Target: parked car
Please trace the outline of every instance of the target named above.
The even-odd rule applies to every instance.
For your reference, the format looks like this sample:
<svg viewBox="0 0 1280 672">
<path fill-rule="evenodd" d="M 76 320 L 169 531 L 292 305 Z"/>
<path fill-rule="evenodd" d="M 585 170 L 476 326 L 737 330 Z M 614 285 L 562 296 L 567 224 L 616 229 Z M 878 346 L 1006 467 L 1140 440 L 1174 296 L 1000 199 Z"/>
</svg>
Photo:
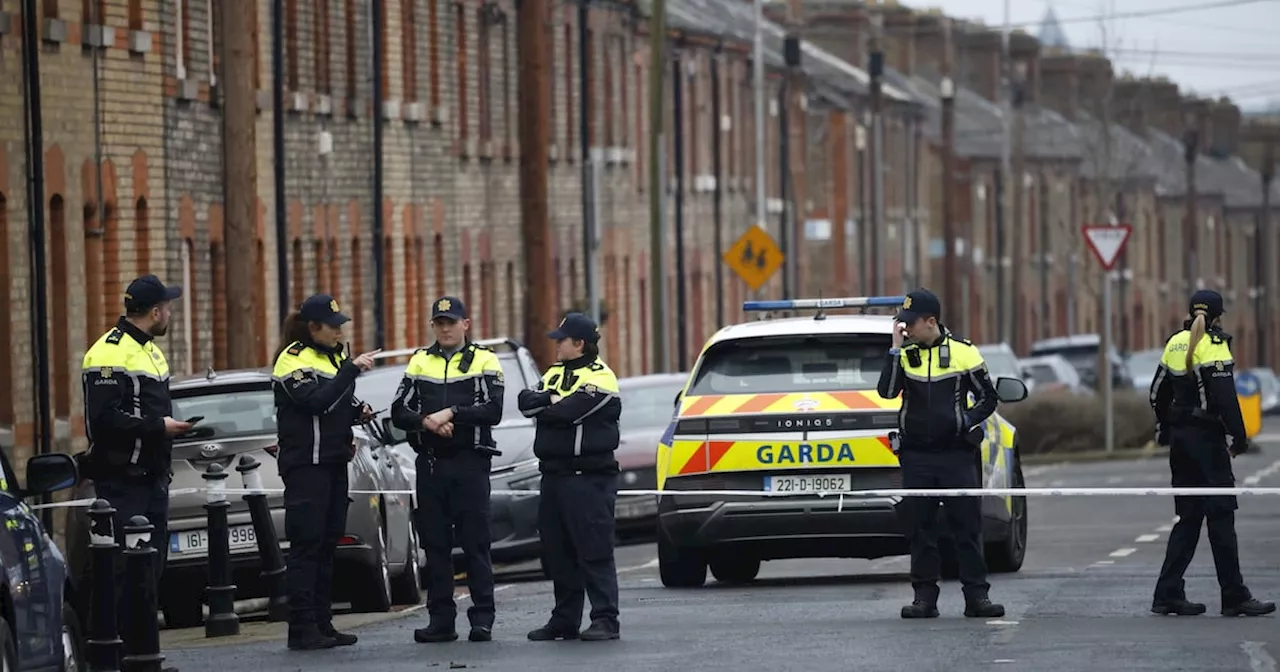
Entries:
<svg viewBox="0 0 1280 672">
<path fill-rule="evenodd" d="M 1159 364 L 1163 356 L 1164 348 L 1154 348 L 1131 353 L 1128 357 L 1126 362 L 1133 379 L 1133 388 L 1145 393 L 1149 390 Z"/>
<path fill-rule="evenodd" d="M 1084 385 L 1097 388 L 1099 350 L 1101 346 L 1101 339 L 1098 333 L 1073 335 L 1042 340 L 1032 344 L 1030 355 L 1034 356 L 1056 354 L 1063 356 L 1079 373 Z M 1125 361 L 1113 346 L 1108 352 L 1111 365 L 1111 384 L 1113 388 L 1125 389 L 1133 386 L 1133 380 Z"/>
<path fill-rule="evenodd" d="M 687 373 L 669 373 L 624 378 L 619 380 L 622 405 L 620 424 L 620 441 L 616 456 L 621 470 L 619 489 L 653 490 L 657 488 L 656 465 L 657 448 L 675 416 L 675 401 L 688 379 Z M 657 513 L 657 495 L 621 495 L 616 501 L 615 516 L 619 532 L 649 532 L 655 529 Z"/>
<path fill-rule="evenodd" d="M 1001 377 L 1016 378 L 1026 383 L 1025 377 L 1016 354 L 1008 344 L 1003 343 L 980 345 L 978 349 L 986 364 L 992 381 Z"/>
<path fill-rule="evenodd" d="M 242 455 L 250 455 L 261 464 L 260 471 L 265 489 L 284 488 L 276 464 L 277 436 L 271 374 L 264 369 L 242 369 L 176 378 L 170 383 L 175 417 L 202 416 L 206 419 L 174 443 L 171 490 L 204 487 L 203 473 L 214 463 L 231 472 L 228 488 L 243 487 L 234 469 Z M 340 540 L 336 555 L 334 600 L 349 602 L 357 612 L 386 612 L 395 604 L 419 604 L 421 597 L 418 567 L 419 548 L 410 497 L 403 495 L 352 495 L 345 534 Z M 168 627 L 192 627 L 202 622 L 207 572 L 208 534 L 204 492 L 172 495 L 168 538 L 169 556 L 159 591 L 161 608 Z M 371 424 L 355 428 L 357 450 L 347 469 L 350 490 L 405 491 L 411 484 L 391 452 L 371 436 Z M 228 515 L 233 577 L 237 599 L 266 596 L 266 587 L 259 575 L 262 569 L 248 507 L 240 496 L 231 495 Z M 90 570 L 86 513 L 79 509 L 68 517 L 68 552 L 74 574 L 87 576 Z M 273 521 L 282 549 L 287 551 L 282 493 L 267 495 Z M 77 487 L 75 498 L 93 497 L 94 483 L 86 480 Z"/>
<path fill-rule="evenodd" d="M 72 578 L 65 558 L 44 527 L 38 514 L 24 500 L 73 487 L 78 479 L 76 462 L 68 455 L 56 453 L 34 456 L 26 462 L 26 487 L 21 487 L 5 450 L 0 453 L 0 515 L 5 520 L 0 535 L 0 639 L 0 662 L 4 670 L 87 670 L 84 653 L 86 627 L 80 615 L 89 613 L 78 608 L 77 595 L 90 592 Z"/>
<path fill-rule="evenodd" d="M 1261 394 L 1261 405 L 1263 414 L 1273 414 L 1280 413 L 1280 380 L 1272 369 L 1264 367 L 1259 367 L 1248 370 L 1259 379 Z"/>
<path fill-rule="evenodd" d="M 1090 395 L 1095 394 L 1093 388 L 1084 385 L 1077 370 L 1061 355 L 1045 355 L 1020 359 L 1020 366 L 1030 394 L 1042 394 L 1050 392 L 1065 392 Z"/>
<path fill-rule="evenodd" d="M 496 562 L 516 562 L 538 558 L 540 551 L 537 523 L 538 493 L 540 474 L 533 452 L 534 422 L 520 414 L 516 404 L 519 391 L 537 384 L 542 375 L 528 350 L 510 339 L 485 339 L 476 342 L 495 351 L 503 370 L 506 390 L 503 403 L 503 421 L 493 429 L 494 440 L 502 454 L 492 459 L 491 488 L 495 491 L 534 490 L 527 495 L 494 494 L 490 501 L 491 557 Z M 379 353 L 377 366 L 357 380 L 357 395 L 383 415 L 375 430 L 378 443 L 394 454 L 413 489 L 416 484 L 416 453 L 407 442 L 407 433 L 391 424 L 389 410 L 410 357 L 416 349 L 405 349 Z M 462 561 L 461 549 L 454 547 L 455 560 Z"/>
</svg>

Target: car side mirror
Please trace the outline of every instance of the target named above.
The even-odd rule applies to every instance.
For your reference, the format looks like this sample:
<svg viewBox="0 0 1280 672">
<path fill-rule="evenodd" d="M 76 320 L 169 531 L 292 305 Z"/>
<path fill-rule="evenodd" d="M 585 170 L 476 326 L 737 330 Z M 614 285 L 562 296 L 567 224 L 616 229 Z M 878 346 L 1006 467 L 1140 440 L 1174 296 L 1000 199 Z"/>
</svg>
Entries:
<svg viewBox="0 0 1280 672">
<path fill-rule="evenodd" d="M 408 435 L 405 431 L 395 426 L 390 417 L 385 417 L 381 419 L 381 427 L 386 441 L 390 444 L 400 443 L 406 440 Z"/>
<path fill-rule="evenodd" d="M 1021 401 L 1026 398 L 1028 393 L 1026 385 L 1023 381 L 1015 378 L 1006 377 L 1002 377 L 997 379 L 995 386 L 998 399 L 1002 402 L 1009 403 Z"/>
<path fill-rule="evenodd" d="M 26 470 L 27 486 L 23 491 L 23 497 L 47 494 L 75 486 L 79 479 L 77 462 L 70 456 L 58 452 L 31 457 L 27 462 Z"/>
</svg>

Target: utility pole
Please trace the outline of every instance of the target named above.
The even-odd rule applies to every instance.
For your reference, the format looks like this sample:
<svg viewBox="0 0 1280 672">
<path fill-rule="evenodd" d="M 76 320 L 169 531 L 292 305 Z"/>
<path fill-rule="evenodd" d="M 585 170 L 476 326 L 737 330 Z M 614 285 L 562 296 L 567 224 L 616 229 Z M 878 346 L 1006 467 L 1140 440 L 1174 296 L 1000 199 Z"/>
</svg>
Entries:
<svg viewBox="0 0 1280 672">
<path fill-rule="evenodd" d="M 1186 115 L 1188 125 L 1183 136 L 1185 169 L 1186 195 L 1185 208 L 1186 216 L 1184 232 L 1189 243 L 1184 260 L 1184 274 L 1190 292 L 1197 291 L 1200 268 L 1198 261 L 1197 247 L 1199 242 L 1196 185 L 1196 171 L 1195 166 L 1198 153 L 1199 134 L 1193 115 Z"/>
<path fill-rule="evenodd" d="M 593 104 L 591 51 L 592 32 L 590 26 L 589 0 L 579 0 L 577 15 L 579 86 L 578 107 L 580 146 L 581 150 L 582 237 L 584 286 L 586 290 L 587 310 L 592 319 L 599 325 L 600 309 L 597 280 L 597 265 L 598 231 L 595 206 L 598 197 L 596 191 L 596 164 L 592 144 L 596 127 L 593 121 Z"/>
<path fill-rule="evenodd" d="M 955 214 L 954 174 L 955 136 L 955 89 L 952 73 L 954 65 L 951 25 L 950 17 L 942 17 L 940 21 L 943 34 L 943 58 L 940 91 L 942 102 L 942 206 L 944 250 L 943 269 L 944 306 L 949 315 L 947 320 L 953 329 L 961 329 L 967 317 L 960 309 L 961 301 L 959 275 L 957 271 L 957 236 Z M 955 319 L 955 315 L 961 315 L 962 319 Z"/>
<path fill-rule="evenodd" d="M 675 220 L 674 224 L 675 248 L 676 315 L 682 317 L 687 314 L 687 304 L 685 264 L 684 198 L 686 186 L 684 139 L 686 112 L 683 96 L 684 80 L 687 76 L 680 48 L 685 43 L 681 40 L 671 61 L 672 75 L 673 129 L 673 155 L 675 167 Z M 677 371 L 687 371 L 689 319 L 677 319 L 676 339 Z"/>
<path fill-rule="evenodd" d="M 786 256 L 784 271 L 789 295 L 783 298 L 798 298 L 802 292 L 799 271 L 806 211 L 806 192 L 805 185 L 807 140 L 806 136 L 807 122 L 806 86 L 802 63 L 803 0 L 788 0 L 786 33 L 784 52 L 787 74 L 783 104 L 787 113 L 782 132 L 789 139 L 785 146 L 787 171 L 786 188 L 782 193 L 784 208 L 784 220 L 788 223 L 783 251 Z"/>
<path fill-rule="evenodd" d="M 723 125 L 722 100 L 723 93 L 720 72 L 723 46 L 722 42 L 717 44 L 715 52 L 710 60 L 710 74 L 712 94 L 712 116 L 713 120 L 712 139 L 713 170 L 714 182 L 713 199 L 714 279 L 715 285 L 716 321 L 717 329 L 722 328 L 725 322 L 724 305 L 724 264 L 721 259 L 723 255 L 723 192 L 722 137 L 726 130 Z"/>
<path fill-rule="evenodd" d="M 552 342 L 543 336 L 551 330 L 554 309 L 552 293 L 544 290 L 552 285 L 549 211 L 547 175 L 548 165 L 550 115 L 548 38 L 550 13 L 549 0 L 522 0 L 517 10 L 517 26 L 519 51 L 518 80 L 520 163 L 521 232 L 525 258 L 524 339 L 539 365 L 546 369 L 555 359 Z"/>
<path fill-rule="evenodd" d="M 1010 0 L 1004 0 L 1004 23 L 1001 34 L 1000 85 L 999 90 L 1002 132 L 1001 151 L 1001 167 L 996 176 L 995 249 L 994 259 L 996 278 L 996 324 L 997 342 L 1008 342 L 1009 338 L 1006 326 L 1008 291 L 1005 281 L 1006 260 L 1008 255 L 1005 239 L 1006 229 L 1008 183 L 1010 179 L 1010 140 L 1011 130 L 1010 119 L 1012 115 L 1010 92 L 1012 77 L 1009 42 L 1010 36 Z"/>
<path fill-rule="evenodd" d="M 753 0 L 754 22 L 752 66 L 754 107 L 755 161 L 755 213 L 756 225 L 767 232 L 766 170 L 765 165 L 767 148 L 765 127 L 766 121 L 765 59 L 763 47 L 763 0 Z M 665 0 L 654 0 L 656 7 L 664 5 Z M 757 298 L 762 296 L 763 287 L 755 293 Z"/>
<path fill-rule="evenodd" d="M 666 372 L 669 366 L 667 341 L 669 320 L 666 314 L 666 280 L 665 273 L 666 249 L 663 228 L 666 184 L 663 173 L 665 167 L 664 108 L 664 78 L 666 62 L 667 20 L 664 0 L 653 0 L 652 15 L 650 28 L 649 109 L 650 131 L 649 141 L 650 231 L 650 275 L 651 321 L 653 352 L 653 372 Z M 763 154 L 763 143 L 757 148 L 757 155 Z M 763 116 L 757 116 L 757 126 L 762 122 Z"/>
<path fill-rule="evenodd" d="M 1267 337 L 1270 325 L 1270 309 L 1271 298 L 1270 265 L 1265 260 L 1272 250 L 1271 201 L 1271 188 L 1275 173 L 1276 158 L 1274 141 L 1268 139 L 1263 151 L 1263 162 L 1261 168 L 1262 198 L 1262 207 L 1258 224 L 1258 235 L 1254 245 L 1256 298 L 1255 299 L 1255 323 L 1257 335 L 1257 355 L 1256 366 L 1263 367 L 1270 365 L 1268 354 Z"/>
<path fill-rule="evenodd" d="M 273 166 L 275 213 L 277 290 L 278 316 L 281 322 L 292 312 L 290 298 L 287 212 L 286 201 L 287 194 L 285 160 L 284 81 L 283 48 L 285 40 L 284 31 L 283 0 L 271 0 L 271 27 Z"/>
<path fill-rule="evenodd" d="M 872 256 L 873 274 L 873 291 L 876 296 L 884 295 L 885 276 L 884 262 L 885 256 L 883 186 L 884 167 L 883 98 L 883 63 L 882 36 L 883 14 L 877 11 L 871 15 L 871 34 L 868 70 L 870 81 L 871 122 L 870 135 L 871 158 L 870 162 L 872 182 L 871 186 L 872 212 L 873 221 L 871 231 L 874 252 Z"/>
<path fill-rule="evenodd" d="M 386 11 L 385 1 L 370 2 L 371 45 L 373 103 L 372 132 L 373 147 L 372 200 L 373 205 L 371 246 L 373 261 L 374 287 L 373 315 L 375 347 L 382 348 L 387 345 L 386 322 L 387 306 L 384 265 L 392 262 L 384 257 L 385 218 L 383 177 L 384 173 L 384 114 L 383 109 L 387 94 L 383 86 L 384 70 L 389 64 L 389 60 L 385 55 L 384 32 L 382 28 L 386 22 L 382 12 Z"/>
<path fill-rule="evenodd" d="M 226 205 L 224 226 L 226 273 L 228 368 L 252 368 L 265 364 L 260 359 L 260 345 L 265 336 L 258 328 L 256 319 L 265 297 L 256 296 L 255 277 L 265 271 L 257 266 L 256 232 L 257 182 L 255 61 L 256 11 L 224 11 L 223 15 L 223 82 L 225 86 L 224 132 L 224 201 Z"/>
<path fill-rule="evenodd" d="M 1009 178 L 1012 183 L 1013 212 L 1010 245 L 1012 262 L 1010 272 L 1011 279 L 1009 296 L 1010 308 L 1007 314 L 1009 318 L 1009 344 L 1015 351 L 1019 351 L 1019 321 L 1023 314 L 1021 298 L 1022 294 L 1022 272 L 1026 257 L 1023 253 L 1023 227 L 1026 220 L 1026 183 L 1025 153 L 1026 135 L 1026 121 L 1024 105 L 1027 92 L 1022 68 L 1010 59 L 1011 86 L 1013 135 L 1012 140 L 1012 170 Z"/>
</svg>

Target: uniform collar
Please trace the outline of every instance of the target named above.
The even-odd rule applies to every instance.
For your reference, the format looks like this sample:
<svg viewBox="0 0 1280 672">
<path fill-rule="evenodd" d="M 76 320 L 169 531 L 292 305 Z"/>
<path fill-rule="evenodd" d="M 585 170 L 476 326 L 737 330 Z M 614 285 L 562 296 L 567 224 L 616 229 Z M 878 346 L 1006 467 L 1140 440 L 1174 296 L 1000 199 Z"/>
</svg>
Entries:
<svg viewBox="0 0 1280 672">
<path fill-rule="evenodd" d="M 920 343 L 917 346 L 922 349 L 931 349 L 943 345 L 948 339 L 951 336 L 945 327 L 940 327 L 940 336 L 932 342 Z"/>
<path fill-rule="evenodd" d="M 320 353 L 328 355 L 341 355 L 344 350 L 344 346 L 340 343 L 332 347 L 321 345 L 309 339 L 301 341 L 303 345 Z"/>
<path fill-rule="evenodd" d="M 438 342 L 435 342 L 426 349 L 428 353 L 447 359 L 450 355 L 446 351 Z M 463 342 L 453 354 L 458 354 L 466 350 L 472 346 L 472 343 L 466 338 Z"/>
<path fill-rule="evenodd" d="M 148 342 L 152 341 L 154 337 L 141 329 L 124 317 L 120 317 L 116 326 L 116 328 L 127 334 L 140 345 L 145 346 Z"/>
<path fill-rule="evenodd" d="M 563 362 L 564 367 L 570 370 L 587 367 L 595 361 L 594 357 L 584 355 L 582 356 L 571 360 L 567 360 Z"/>
</svg>

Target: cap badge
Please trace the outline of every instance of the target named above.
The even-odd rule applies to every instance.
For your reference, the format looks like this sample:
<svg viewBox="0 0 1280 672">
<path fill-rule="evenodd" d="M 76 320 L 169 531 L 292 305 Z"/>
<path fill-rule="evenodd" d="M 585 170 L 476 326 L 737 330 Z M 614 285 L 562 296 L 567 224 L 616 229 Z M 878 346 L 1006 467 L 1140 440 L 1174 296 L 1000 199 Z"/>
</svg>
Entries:
<svg viewBox="0 0 1280 672">
<path fill-rule="evenodd" d="M 448 299 L 441 299 L 437 304 L 437 311 L 448 311 L 451 307 L 451 301 Z"/>
<path fill-rule="evenodd" d="M 335 299 L 330 301 L 329 306 L 332 312 L 336 313 L 340 312 L 340 308 L 338 303 Z"/>
<path fill-rule="evenodd" d="M 907 310 L 911 308 L 912 300 L 911 296 L 906 296 L 902 305 L 902 309 Z"/>
<path fill-rule="evenodd" d="M 1193 308 L 1196 309 L 1208 310 L 1208 306 L 1207 303 L 1197 303 L 1193 305 Z"/>
<path fill-rule="evenodd" d="M 563 327 L 564 325 L 567 321 L 567 316 L 563 318 L 559 324 L 558 327 Z"/>
</svg>

